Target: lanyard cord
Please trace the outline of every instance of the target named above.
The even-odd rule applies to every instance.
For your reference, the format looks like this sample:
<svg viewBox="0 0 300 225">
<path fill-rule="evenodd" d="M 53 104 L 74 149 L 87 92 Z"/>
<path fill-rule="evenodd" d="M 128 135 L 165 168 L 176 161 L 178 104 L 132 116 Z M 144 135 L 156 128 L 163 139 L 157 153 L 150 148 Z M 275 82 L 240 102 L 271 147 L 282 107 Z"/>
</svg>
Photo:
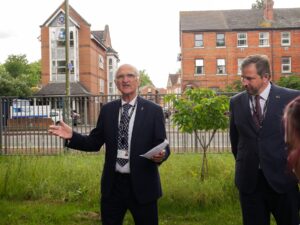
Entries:
<svg viewBox="0 0 300 225">
<path fill-rule="evenodd" d="M 133 106 L 129 116 L 128 117 L 129 121 L 128 119 L 128 124 L 130 121 L 134 111 L 137 104 L 137 100 L 136 100 L 134 105 Z M 123 113 L 122 104 L 121 105 L 119 111 L 119 124 L 120 126 L 120 121 L 122 113 Z"/>
</svg>

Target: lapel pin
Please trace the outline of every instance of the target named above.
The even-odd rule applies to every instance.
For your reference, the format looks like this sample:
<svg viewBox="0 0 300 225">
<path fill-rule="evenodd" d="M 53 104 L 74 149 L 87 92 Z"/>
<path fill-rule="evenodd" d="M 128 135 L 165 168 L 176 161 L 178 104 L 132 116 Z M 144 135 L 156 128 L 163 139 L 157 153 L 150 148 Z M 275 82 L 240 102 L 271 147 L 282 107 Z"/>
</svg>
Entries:
<svg viewBox="0 0 300 225">
<path fill-rule="evenodd" d="M 141 107 L 141 111 L 143 111 L 143 109 L 145 108 Z"/>
<path fill-rule="evenodd" d="M 280 99 L 280 96 L 275 96 L 275 98 Z"/>
</svg>

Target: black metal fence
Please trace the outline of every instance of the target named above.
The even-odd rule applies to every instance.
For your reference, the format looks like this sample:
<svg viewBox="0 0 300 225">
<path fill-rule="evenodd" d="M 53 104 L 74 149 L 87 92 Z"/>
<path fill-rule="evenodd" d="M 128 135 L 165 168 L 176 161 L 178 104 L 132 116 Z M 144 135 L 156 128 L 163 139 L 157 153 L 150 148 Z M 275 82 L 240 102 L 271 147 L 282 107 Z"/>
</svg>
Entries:
<svg viewBox="0 0 300 225">
<path fill-rule="evenodd" d="M 120 97 L 116 95 L 101 95 L 97 96 L 73 96 L 69 97 L 63 96 L 39 97 L 35 97 L 24 99 L 19 99 L 11 97 L 0 97 L 0 154 L 5 155 L 44 155 L 61 154 L 65 153 L 63 140 L 48 133 L 48 126 L 62 119 L 71 125 L 76 132 L 87 134 L 95 127 L 101 107 L 106 103 Z M 168 141 L 173 152 L 202 152 L 200 145 L 194 134 L 182 133 L 172 122 L 172 106 L 164 101 L 164 95 L 145 95 L 144 98 L 151 100 L 162 106 L 164 111 Z M 230 143 L 227 130 L 224 131 L 218 131 L 212 141 L 209 151 L 220 152 L 230 151 Z M 204 138 L 209 138 L 210 132 L 204 132 L 200 135 Z M 74 153 L 79 151 L 70 151 Z"/>
</svg>

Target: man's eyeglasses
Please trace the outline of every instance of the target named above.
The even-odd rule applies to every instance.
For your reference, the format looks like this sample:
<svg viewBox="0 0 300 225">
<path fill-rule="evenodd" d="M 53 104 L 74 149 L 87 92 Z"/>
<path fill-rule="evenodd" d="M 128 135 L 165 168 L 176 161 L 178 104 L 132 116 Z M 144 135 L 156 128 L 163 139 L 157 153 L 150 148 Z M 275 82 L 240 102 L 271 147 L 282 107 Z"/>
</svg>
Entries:
<svg viewBox="0 0 300 225">
<path fill-rule="evenodd" d="M 116 74 L 116 79 L 119 80 L 124 80 L 125 78 L 129 79 L 133 79 L 137 77 L 136 75 L 132 74 L 118 74 L 117 76 Z"/>
</svg>

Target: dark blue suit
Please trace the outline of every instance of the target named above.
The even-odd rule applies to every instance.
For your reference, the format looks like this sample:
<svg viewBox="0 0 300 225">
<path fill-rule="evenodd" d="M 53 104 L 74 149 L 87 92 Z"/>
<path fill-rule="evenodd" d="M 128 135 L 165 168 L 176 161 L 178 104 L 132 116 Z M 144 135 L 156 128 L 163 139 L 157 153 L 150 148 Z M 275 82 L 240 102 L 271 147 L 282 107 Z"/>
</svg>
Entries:
<svg viewBox="0 0 300 225">
<path fill-rule="evenodd" d="M 133 195 L 138 203 L 143 204 L 147 204 L 156 201 L 162 194 L 161 186 L 158 168 L 159 165 L 150 160 L 139 156 L 165 140 L 166 135 L 163 112 L 161 107 L 149 101 L 137 96 L 137 105 L 134 123 L 132 133 L 130 155 L 130 185 L 132 189 Z M 102 198 L 108 198 L 112 195 L 112 191 L 115 185 L 116 175 L 115 169 L 117 154 L 117 145 L 118 123 L 119 113 L 121 105 L 121 100 L 117 100 L 108 103 L 103 106 L 100 113 L 96 128 L 92 130 L 88 136 L 84 136 L 74 132 L 72 138 L 69 143 L 68 147 L 85 151 L 99 151 L 102 145 L 106 144 L 105 159 L 101 183 L 101 188 Z M 169 147 L 166 148 L 166 160 L 170 153 Z"/>
<path fill-rule="evenodd" d="M 260 218 L 272 212 L 276 219 L 278 224 L 288 225 L 291 224 L 298 224 L 298 219 L 291 215 L 280 215 L 285 213 L 283 209 L 276 208 L 276 204 L 290 205 L 288 210 L 293 211 L 297 210 L 297 201 L 286 202 L 282 203 L 280 199 L 287 200 L 284 196 L 288 195 L 292 198 L 297 199 L 297 182 L 295 178 L 287 168 L 287 152 L 285 148 L 284 135 L 284 130 L 282 120 L 283 110 L 286 104 L 300 94 L 298 91 L 282 88 L 272 84 L 269 96 L 266 105 L 266 112 L 261 129 L 257 129 L 253 120 L 249 103 L 249 97 L 246 91 L 231 98 L 230 105 L 231 118 L 230 121 L 230 137 L 233 153 L 236 161 L 235 180 L 236 185 L 240 191 L 241 203 L 244 216 L 244 224 L 254 224 L 252 225 L 268 224 L 267 215 L 264 223 Z M 259 195 L 266 195 L 269 207 L 262 206 L 259 202 L 252 202 L 251 198 L 259 198 Z M 261 213 L 257 215 L 255 212 L 258 208 Z"/>
</svg>

